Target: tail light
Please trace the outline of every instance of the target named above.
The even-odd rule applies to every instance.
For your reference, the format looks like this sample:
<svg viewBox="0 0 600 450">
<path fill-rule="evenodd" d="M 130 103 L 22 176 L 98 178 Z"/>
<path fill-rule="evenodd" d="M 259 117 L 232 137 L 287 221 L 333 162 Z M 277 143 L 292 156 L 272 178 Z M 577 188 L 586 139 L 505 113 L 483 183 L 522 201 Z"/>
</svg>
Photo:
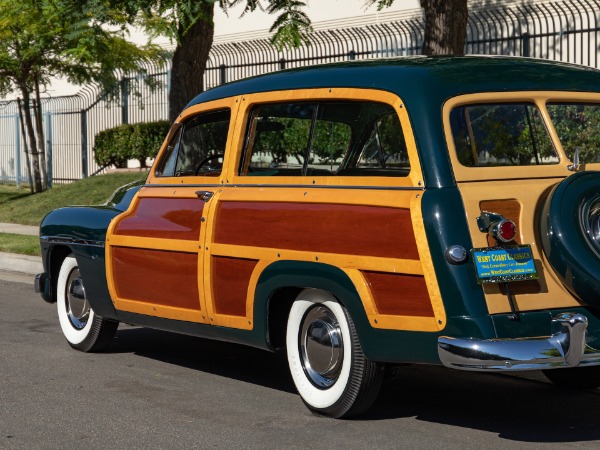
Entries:
<svg viewBox="0 0 600 450">
<path fill-rule="evenodd" d="M 513 221 L 505 218 L 499 214 L 488 212 L 482 212 L 481 216 L 477 218 L 478 227 L 482 232 L 487 233 L 501 243 L 509 243 L 515 239 L 517 231 L 517 226 Z"/>
</svg>

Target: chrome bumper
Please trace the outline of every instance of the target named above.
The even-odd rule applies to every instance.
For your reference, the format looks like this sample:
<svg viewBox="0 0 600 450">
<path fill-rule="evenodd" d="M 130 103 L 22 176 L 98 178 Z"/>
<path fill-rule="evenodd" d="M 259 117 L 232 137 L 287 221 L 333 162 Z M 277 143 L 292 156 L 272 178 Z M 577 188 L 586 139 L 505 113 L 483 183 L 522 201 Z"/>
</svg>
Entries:
<svg viewBox="0 0 600 450">
<path fill-rule="evenodd" d="M 553 318 L 553 325 L 558 326 L 560 331 L 549 337 L 522 338 L 516 339 L 492 339 L 484 340 L 443 337 L 438 338 L 438 353 L 441 361 L 446 367 L 463 370 L 476 371 L 514 371 L 535 370 L 565 367 L 600 365 L 600 351 L 592 348 L 586 344 L 587 326 L 588 322 L 586 317 L 581 314 L 563 313 Z"/>
</svg>

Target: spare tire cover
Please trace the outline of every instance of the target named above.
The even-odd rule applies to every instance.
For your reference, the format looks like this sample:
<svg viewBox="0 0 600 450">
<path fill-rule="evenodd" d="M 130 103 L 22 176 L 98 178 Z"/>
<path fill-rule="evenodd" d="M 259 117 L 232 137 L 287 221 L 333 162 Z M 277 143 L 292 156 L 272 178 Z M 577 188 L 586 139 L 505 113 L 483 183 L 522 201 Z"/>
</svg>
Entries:
<svg viewBox="0 0 600 450">
<path fill-rule="evenodd" d="M 600 204 L 600 172 L 583 171 L 570 176 L 555 186 L 545 201 L 539 216 L 539 228 L 542 247 L 547 259 L 564 286 L 580 300 L 600 310 L 600 243 L 593 239 L 590 221 L 590 209 L 596 210 Z"/>
</svg>

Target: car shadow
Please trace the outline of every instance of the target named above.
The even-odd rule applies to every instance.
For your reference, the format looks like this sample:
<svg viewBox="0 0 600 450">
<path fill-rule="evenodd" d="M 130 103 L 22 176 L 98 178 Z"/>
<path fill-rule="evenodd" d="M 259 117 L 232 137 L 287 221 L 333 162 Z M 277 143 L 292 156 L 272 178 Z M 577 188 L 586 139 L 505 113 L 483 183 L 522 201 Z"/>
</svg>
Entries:
<svg viewBox="0 0 600 450">
<path fill-rule="evenodd" d="M 556 388 L 544 379 L 540 372 L 531 372 L 523 377 L 503 374 L 464 372 L 435 366 L 407 365 L 388 369 L 381 393 L 370 411 L 354 420 L 361 421 L 389 420 L 413 417 L 417 420 L 496 433 L 502 439 L 531 443 L 568 443 L 600 440 L 600 389 L 582 391 Z M 147 358 L 290 393 L 296 393 L 288 368 L 285 356 L 239 345 L 144 328 L 121 327 L 108 353 L 130 353 Z"/>
</svg>

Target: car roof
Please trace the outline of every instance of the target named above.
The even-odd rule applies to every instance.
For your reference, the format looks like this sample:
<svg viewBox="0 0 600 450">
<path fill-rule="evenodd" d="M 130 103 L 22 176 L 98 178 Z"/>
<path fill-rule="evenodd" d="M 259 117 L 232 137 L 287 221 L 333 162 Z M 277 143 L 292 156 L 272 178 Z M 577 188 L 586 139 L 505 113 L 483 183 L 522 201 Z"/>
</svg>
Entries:
<svg viewBox="0 0 600 450">
<path fill-rule="evenodd" d="M 600 91 L 600 71 L 589 67 L 559 62 L 529 58 L 488 56 L 417 56 L 355 61 L 313 66 L 281 71 L 233 82 L 211 89 L 196 96 L 188 105 L 239 95 L 279 90 L 314 88 L 374 88 L 394 92 L 406 102 L 425 101 L 441 104 L 448 98 L 462 94 L 481 92 L 540 90 L 552 90 L 594 92 Z"/>
</svg>

